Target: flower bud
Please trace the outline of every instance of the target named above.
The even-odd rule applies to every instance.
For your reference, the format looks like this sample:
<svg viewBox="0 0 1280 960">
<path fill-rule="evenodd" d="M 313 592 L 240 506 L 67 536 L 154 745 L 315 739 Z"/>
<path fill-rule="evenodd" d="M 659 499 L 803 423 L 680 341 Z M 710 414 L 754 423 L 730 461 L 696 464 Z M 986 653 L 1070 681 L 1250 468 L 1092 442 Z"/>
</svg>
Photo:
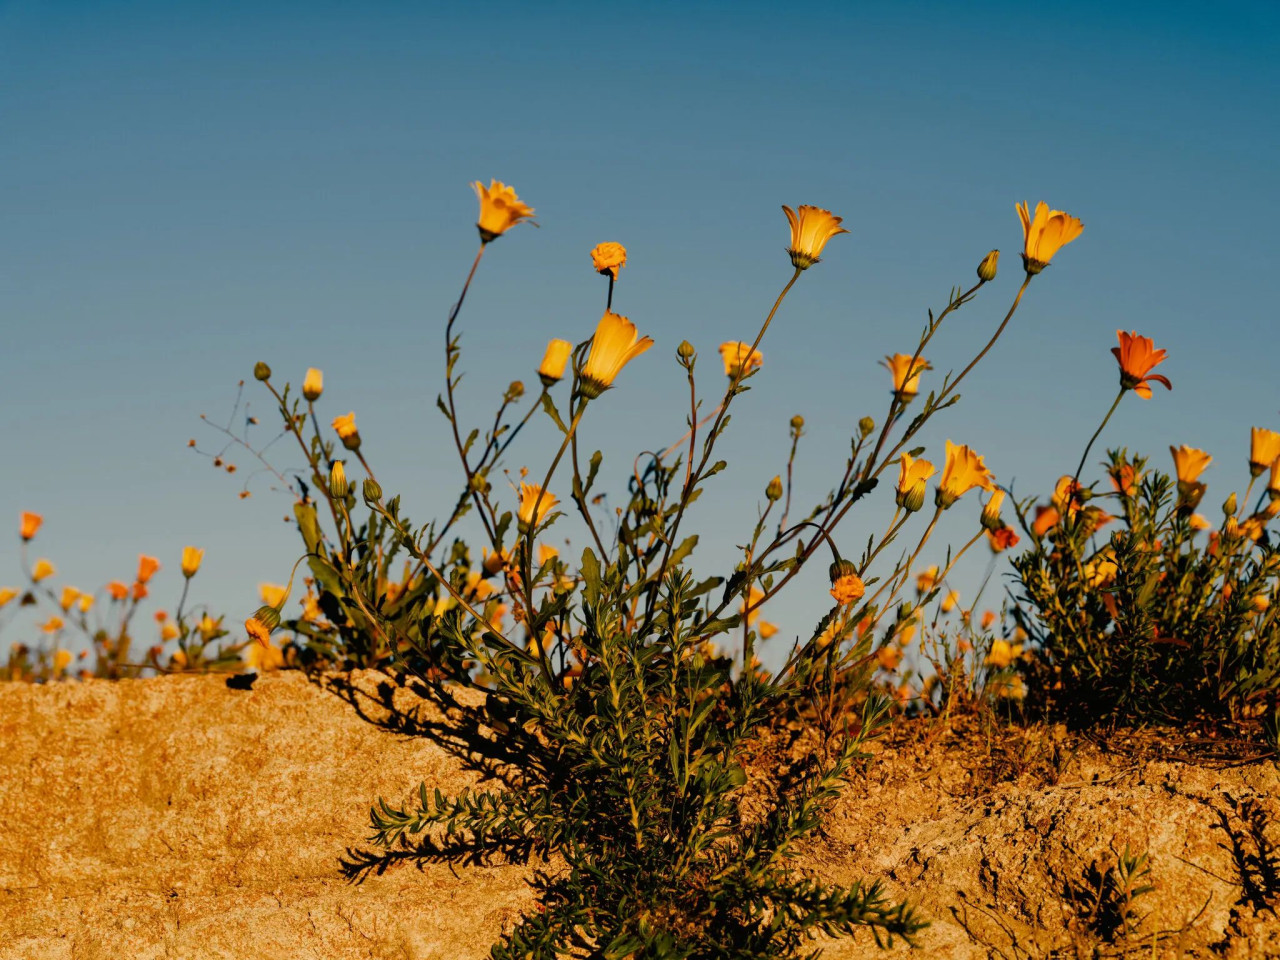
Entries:
<svg viewBox="0 0 1280 960">
<path fill-rule="evenodd" d="M 280 613 L 277 607 L 268 605 L 262 605 L 254 614 L 252 619 L 256 621 L 269 630 L 273 630 L 280 624 Z"/>
<path fill-rule="evenodd" d="M 304 396 L 309 402 L 313 402 L 321 397 L 323 390 L 323 375 L 321 370 L 316 368 L 309 368 L 304 378 L 302 390 Z"/>
<path fill-rule="evenodd" d="M 1000 515 L 1001 507 L 1005 494 L 1004 490 L 996 489 L 981 512 L 981 524 L 984 529 L 993 532 L 997 531 L 1004 525 Z"/>
<path fill-rule="evenodd" d="M 798 434 L 804 428 L 805 421 L 802 415 L 794 415 L 790 421 L 790 426 L 793 432 Z"/>
<path fill-rule="evenodd" d="M 771 501 L 777 501 L 782 497 L 783 491 L 783 485 L 780 475 L 774 477 L 768 484 L 766 490 L 766 497 Z"/>
<path fill-rule="evenodd" d="M 896 498 L 897 505 L 909 513 L 913 513 L 922 509 L 927 491 L 927 483 L 923 480 L 917 481 L 908 491 L 899 491 Z"/>
<path fill-rule="evenodd" d="M 349 483 L 345 473 L 344 461 L 335 458 L 330 464 L 329 491 L 332 498 L 340 500 L 345 499 L 349 491 Z"/>
<path fill-rule="evenodd" d="M 371 506 L 380 502 L 383 495 L 382 489 L 375 479 L 369 477 L 364 480 L 362 486 L 363 497 L 366 503 Z"/>
<path fill-rule="evenodd" d="M 1222 535 L 1226 539 L 1235 539 L 1239 537 L 1241 532 L 1239 524 L 1234 516 L 1228 516 L 1223 528 Z"/>
<path fill-rule="evenodd" d="M 677 349 L 677 355 L 680 361 L 686 365 L 690 364 L 696 357 L 695 347 L 686 340 L 682 340 Z"/>
<path fill-rule="evenodd" d="M 269 379 L 272 372 L 270 367 L 264 362 L 259 361 L 255 364 L 254 371 L 254 378 L 260 381 L 265 381 Z"/>
<path fill-rule="evenodd" d="M 1222 505 L 1222 509 L 1225 516 L 1231 516 L 1236 513 L 1238 504 L 1237 495 L 1234 491 Z"/>
<path fill-rule="evenodd" d="M 507 397 L 511 400 L 518 400 L 524 395 L 525 389 L 522 381 L 513 381 L 509 386 L 507 392 Z"/>
<path fill-rule="evenodd" d="M 185 578 L 189 579 L 195 575 L 199 569 L 203 558 L 204 550 L 191 546 L 187 546 L 183 548 L 181 559 L 181 570 Z"/>
<path fill-rule="evenodd" d="M 867 437 L 875 428 L 875 422 L 870 416 L 865 416 L 859 420 L 858 424 L 860 433 L 863 438 Z"/>
<path fill-rule="evenodd" d="M 977 275 L 982 282 L 989 282 L 995 279 L 997 272 L 997 266 L 999 254 L 999 250 L 991 250 L 981 262 L 977 269 Z"/>
</svg>

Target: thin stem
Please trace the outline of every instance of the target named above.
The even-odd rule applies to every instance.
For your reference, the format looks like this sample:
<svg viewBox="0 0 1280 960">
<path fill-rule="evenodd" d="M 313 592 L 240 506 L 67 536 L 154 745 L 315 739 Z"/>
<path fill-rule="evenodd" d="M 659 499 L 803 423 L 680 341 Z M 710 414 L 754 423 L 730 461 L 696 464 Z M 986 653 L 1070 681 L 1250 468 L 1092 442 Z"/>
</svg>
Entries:
<svg viewBox="0 0 1280 960">
<path fill-rule="evenodd" d="M 1078 466 L 1074 473 L 1072 486 L 1067 492 L 1068 497 L 1072 497 L 1079 483 L 1079 479 L 1089 453 L 1092 447 L 1118 406 L 1127 389 L 1122 387 L 1107 413 L 1086 445 Z"/>
</svg>

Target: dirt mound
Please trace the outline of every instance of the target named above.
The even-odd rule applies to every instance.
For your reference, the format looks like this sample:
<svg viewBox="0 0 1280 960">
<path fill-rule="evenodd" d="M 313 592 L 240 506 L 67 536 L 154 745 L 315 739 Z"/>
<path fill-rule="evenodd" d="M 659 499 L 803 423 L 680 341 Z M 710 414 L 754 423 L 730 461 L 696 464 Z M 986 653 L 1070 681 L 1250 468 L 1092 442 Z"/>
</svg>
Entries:
<svg viewBox="0 0 1280 960">
<path fill-rule="evenodd" d="M 361 870 L 370 803 L 377 795 L 401 803 L 422 779 L 448 793 L 481 780 L 440 728 L 438 715 L 373 673 L 318 681 L 288 673 L 259 679 L 251 690 L 235 690 L 213 675 L 50 686 L 0 684 L 0 958 L 87 960 L 129 958 L 400 958 L 424 960 L 482 957 L 498 934 L 532 904 L 522 866 L 405 862 Z M 853 783 L 823 836 L 812 841 L 804 865 L 838 882 L 879 877 L 933 918 L 920 943 L 929 957 L 1093 956 L 1141 948 L 1144 956 L 1280 957 L 1280 824 L 1280 776 L 1270 762 L 1231 767 L 1110 753 L 1048 733 L 946 732 L 929 741 L 919 725 L 902 724 Z M 1115 867 L 1125 849 L 1146 857 L 1150 873 L 1129 886 L 1153 889 L 1126 901 L 1124 880 Z M 866 936 L 826 944 L 827 957 L 851 959 L 880 954 Z"/>
</svg>

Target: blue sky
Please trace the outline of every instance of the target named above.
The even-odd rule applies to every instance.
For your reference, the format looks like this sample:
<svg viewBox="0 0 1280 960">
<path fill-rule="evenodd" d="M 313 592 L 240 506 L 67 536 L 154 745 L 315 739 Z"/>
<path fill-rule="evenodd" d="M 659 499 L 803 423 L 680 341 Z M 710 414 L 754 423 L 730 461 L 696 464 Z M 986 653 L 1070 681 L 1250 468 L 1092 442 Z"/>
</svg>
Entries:
<svg viewBox="0 0 1280 960">
<path fill-rule="evenodd" d="M 810 426 L 797 463 L 798 502 L 818 500 L 834 481 L 858 418 L 883 417 L 889 395 L 880 357 L 911 349 L 924 318 L 993 246 L 1005 252 L 999 279 L 943 328 L 928 356 L 937 376 L 963 366 L 998 323 L 1021 278 L 1016 200 L 1045 200 L 1082 218 L 1086 230 L 1033 285 L 1006 336 L 924 437 L 936 456 L 945 438 L 973 445 L 1020 495 L 1045 490 L 1073 465 L 1116 390 L 1115 329 L 1138 330 L 1168 349 L 1173 393 L 1125 400 L 1100 444 L 1128 444 L 1165 465 L 1170 442 L 1212 451 L 1209 504 L 1244 484 L 1249 426 L 1280 427 L 1280 402 L 1266 361 L 1280 289 L 1276 230 L 1280 14 L 1274 4 L 816 4 L 491 5 L 161 4 L 0 2 L 0 389 L 7 421 L 0 512 L 41 511 L 47 520 L 37 545 L 69 583 L 88 589 L 131 573 L 140 551 L 165 561 L 154 594 L 172 608 L 184 543 L 208 550 L 193 595 L 240 618 L 254 608 L 258 581 L 283 581 L 298 551 L 285 498 L 255 480 L 252 499 L 185 445 L 217 442 L 198 415 L 222 418 L 257 359 L 296 381 L 309 365 L 326 371 L 325 417 L 354 409 L 378 476 L 421 519 L 450 502 L 457 472 L 437 410 L 444 318 L 475 252 L 473 179 L 502 178 L 536 209 L 541 228 L 517 228 L 489 250 L 463 314 L 464 409 L 479 423 L 512 378 L 528 384 L 547 338 L 584 339 L 601 314 L 605 286 L 589 269 L 590 247 L 614 239 L 630 250 L 614 305 L 657 341 L 583 423 L 583 443 L 606 453 L 606 483 L 620 494 L 635 450 L 668 444 L 683 432 L 683 377 L 672 356 L 682 337 L 700 349 L 708 392 L 719 383 L 717 344 L 751 337 L 790 272 L 781 203 L 828 206 L 851 228 L 799 282 L 763 345 L 766 367 L 738 408 L 723 450 L 732 470 L 718 477 L 694 516 L 705 572 L 723 569 L 747 534 L 766 482 L 784 466 L 789 417 L 801 412 Z M 789 636 L 808 631 L 827 599 L 820 576 L 800 583 L 767 613 Z M 882 489 L 838 538 L 851 554 L 886 517 L 892 495 Z M 536 427 L 508 462 L 545 470 L 552 432 Z M 964 500 L 948 514 L 939 543 L 968 537 L 979 506 Z M 0 542 L 0 586 L 18 579 L 16 537 Z M 955 579 L 963 594 L 983 573 L 985 553 Z M 256 414 L 272 422 L 265 395 L 250 388 Z"/>
</svg>

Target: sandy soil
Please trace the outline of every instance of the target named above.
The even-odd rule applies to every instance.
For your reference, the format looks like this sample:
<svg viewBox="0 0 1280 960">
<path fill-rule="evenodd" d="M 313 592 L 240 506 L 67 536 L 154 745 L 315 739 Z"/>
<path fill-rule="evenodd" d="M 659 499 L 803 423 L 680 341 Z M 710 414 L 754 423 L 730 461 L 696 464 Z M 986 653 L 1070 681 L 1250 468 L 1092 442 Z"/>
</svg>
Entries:
<svg viewBox="0 0 1280 960">
<path fill-rule="evenodd" d="M 367 836 L 369 802 L 380 795 L 401 803 L 422 779 L 449 793 L 480 779 L 444 737 L 429 735 L 434 714 L 372 674 L 322 682 L 290 673 L 261 678 L 250 690 L 233 690 L 213 675 L 41 687 L 0 683 L 0 957 L 4 960 L 159 958 L 282 958 L 448 960 L 483 957 L 494 938 L 532 904 L 520 865 L 456 866 L 408 861 L 349 877 Z M 838 882 L 880 876 L 934 921 L 921 938 L 919 957 L 1055 956 L 1280 957 L 1280 792 L 1280 774 L 1270 761 L 1232 765 L 1170 758 L 1143 741 L 1112 752 L 1049 730 L 1013 735 L 974 728 L 951 732 L 907 724 L 878 745 L 878 755 L 851 786 L 824 835 L 812 842 L 803 865 Z M 1151 892 L 1137 898 L 1127 933 L 1111 869 L 1126 846 L 1149 856 Z M 880 955 L 866 936 L 826 944 L 826 957 L 849 960 Z"/>
</svg>

